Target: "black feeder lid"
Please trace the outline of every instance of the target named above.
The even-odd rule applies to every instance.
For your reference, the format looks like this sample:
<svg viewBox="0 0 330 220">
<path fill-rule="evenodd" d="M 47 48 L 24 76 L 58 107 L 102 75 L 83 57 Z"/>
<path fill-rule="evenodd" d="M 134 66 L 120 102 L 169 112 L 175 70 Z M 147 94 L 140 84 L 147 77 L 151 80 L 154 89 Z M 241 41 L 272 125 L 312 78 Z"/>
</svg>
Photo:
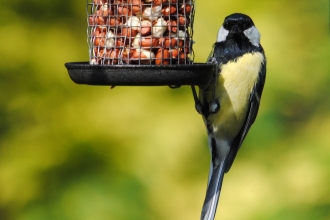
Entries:
<svg viewBox="0 0 330 220">
<path fill-rule="evenodd" d="M 67 69 L 70 77 L 77 84 L 97 85 L 108 86 L 174 86 L 189 85 L 204 86 L 209 83 L 216 69 L 216 65 L 214 64 L 197 63 L 185 65 L 90 65 L 89 62 L 72 62 L 64 64 Z"/>
</svg>

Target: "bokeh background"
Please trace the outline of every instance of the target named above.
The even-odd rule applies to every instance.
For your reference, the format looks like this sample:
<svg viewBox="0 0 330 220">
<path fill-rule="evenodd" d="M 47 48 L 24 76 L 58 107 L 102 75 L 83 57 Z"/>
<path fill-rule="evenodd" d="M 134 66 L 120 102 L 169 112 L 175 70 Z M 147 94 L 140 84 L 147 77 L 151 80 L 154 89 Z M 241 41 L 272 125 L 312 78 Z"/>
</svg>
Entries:
<svg viewBox="0 0 330 220">
<path fill-rule="evenodd" d="M 174 90 L 167 87 L 118 87 L 114 88 L 78 85 L 71 81 L 64 66 L 68 62 L 89 60 L 86 36 L 86 1 L 70 0 L 45 1 L 31 0 L 2 1 L 0 9 L 0 207 L 0 220 L 105 220 L 198 219 L 204 198 L 209 166 L 209 157 L 206 132 L 201 117 L 195 111 L 190 88 L 184 87 Z M 205 62 L 224 17 L 235 12 L 242 12 L 251 16 L 262 35 L 261 41 L 268 59 L 267 79 L 258 117 L 243 145 L 230 172 L 226 174 L 216 219 L 239 220 L 243 219 L 254 220 L 330 219 L 330 81 L 329 0 L 307 1 L 280 1 L 244 0 L 223 1 L 213 0 L 205 1 L 197 0 L 194 32 L 196 62 Z"/>
</svg>

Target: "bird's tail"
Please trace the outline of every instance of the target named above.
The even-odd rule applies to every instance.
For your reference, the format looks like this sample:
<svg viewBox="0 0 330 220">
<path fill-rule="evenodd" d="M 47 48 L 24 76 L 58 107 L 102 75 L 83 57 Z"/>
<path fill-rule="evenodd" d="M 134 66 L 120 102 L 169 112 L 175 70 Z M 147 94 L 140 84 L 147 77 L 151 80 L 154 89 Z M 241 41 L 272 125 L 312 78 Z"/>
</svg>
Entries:
<svg viewBox="0 0 330 220">
<path fill-rule="evenodd" d="M 215 216 L 218 203 L 223 179 L 225 171 L 225 163 L 226 157 L 223 157 L 220 162 L 216 166 L 214 162 L 213 162 L 211 166 L 210 173 L 209 181 L 207 189 L 206 195 L 202 209 L 201 220 L 213 220 Z"/>
</svg>

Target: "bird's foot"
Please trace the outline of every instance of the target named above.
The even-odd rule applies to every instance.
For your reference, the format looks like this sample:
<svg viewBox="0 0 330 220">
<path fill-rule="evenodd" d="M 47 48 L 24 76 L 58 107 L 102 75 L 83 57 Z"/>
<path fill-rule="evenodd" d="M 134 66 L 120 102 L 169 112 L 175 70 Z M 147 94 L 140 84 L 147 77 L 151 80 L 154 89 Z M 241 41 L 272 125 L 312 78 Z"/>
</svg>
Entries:
<svg viewBox="0 0 330 220">
<path fill-rule="evenodd" d="M 217 113 L 220 109 L 220 105 L 218 101 L 219 100 L 214 100 L 214 102 L 211 102 L 209 105 L 209 110 L 211 114 L 213 114 Z"/>
</svg>

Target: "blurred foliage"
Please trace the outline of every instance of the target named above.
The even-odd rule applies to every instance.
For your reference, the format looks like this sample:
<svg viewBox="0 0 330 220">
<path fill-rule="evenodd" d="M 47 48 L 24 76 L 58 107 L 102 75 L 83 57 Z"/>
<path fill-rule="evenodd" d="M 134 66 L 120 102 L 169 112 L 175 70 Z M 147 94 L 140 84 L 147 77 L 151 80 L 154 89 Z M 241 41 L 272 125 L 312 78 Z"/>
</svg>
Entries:
<svg viewBox="0 0 330 220">
<path fill-rule="evenodd" d="M 98 219 L 198 219 L 204 197 L 209 164 L 209 156 L 204 125 L 201 118 L 195 111 L 193 101 L 189 87 L 172 90 L 166 87 L 118 87 L 114 88 L 77 85 L 70 80 L 64 66 L 65 62 L 88 61 L 88 49 L 86 41 L 86 28 L 85 1 L 70 0 L 46 1 L 27 0 L 23 1 L 12 0 L 2 3 L 0 10 L 0 89 L 0 220 L 77 219 L 81 220 Z M 251 16 L 262 35 L 262 43 L 268 59 L 268 72 L 259 115 L 239 153 L 231 170 L 226 176 L 216 219 L 330 219 L 330 134 L 330 107 L 328 95 L 330 91 L 329 4 L 327 0 L 313 1 L 257 1 L 197 1 L 194 31 L 196 62 L 205 61 L 225 16 L 234 12 L 242 12 Z"/>
</svg>

